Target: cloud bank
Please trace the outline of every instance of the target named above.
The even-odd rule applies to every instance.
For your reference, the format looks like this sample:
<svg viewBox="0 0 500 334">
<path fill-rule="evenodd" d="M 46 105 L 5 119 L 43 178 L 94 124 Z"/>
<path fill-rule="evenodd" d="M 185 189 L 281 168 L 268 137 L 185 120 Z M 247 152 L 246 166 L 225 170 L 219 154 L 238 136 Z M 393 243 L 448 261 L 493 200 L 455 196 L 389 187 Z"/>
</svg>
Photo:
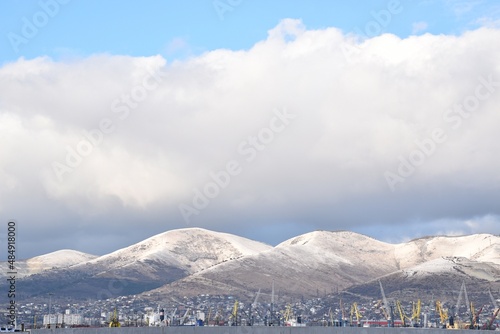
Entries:
<svg viewBox="0 0 500 334">
<path fill-rule="evenodd" d="M 17 219 L 26 257 L 65 247 L 95 253 L 109 251 L 171 228 L 197 226 L 222 230 L 272 243 L 312 229 L 352 229 L 381 238 L 400 238 L 450 231 L 499 233 L 500 152 L 500 44 L 500 30 L 486 27 L 455 36 L 425 34 L 401 39 L 389 33 L 363 40 L 334 28 L 308 31 L 300 21 L 287 19 L 268 32 L 268 37 L 248 50 L 216 50 L 184 60 L 171 62 L 161 56 L 137 57 L 104 54 L 68 61 L 55 61 L 49 58 L 21 59 L 0 67 L 0 214 L 4 220 Z M 227 179 L 214 179 L 232 160 L 238 164 L 239 170 Z M 285 126 L 274 119 L 279 112 L 294 116 Z M 405 162 L 414 169 L 402 176 L 398 171 Z M 188 220 L 179 207 L 195 208 Z M 194 203 L 199 196 L 207 198 L 204 205 Z M 391 183 L 387 173 L 401 177 Z M 208 189 L 206 184 L 217 184 L 218 191 Z M 434 140 L 436 128 L 440 130 L 439 140 Z"/>
</svg>

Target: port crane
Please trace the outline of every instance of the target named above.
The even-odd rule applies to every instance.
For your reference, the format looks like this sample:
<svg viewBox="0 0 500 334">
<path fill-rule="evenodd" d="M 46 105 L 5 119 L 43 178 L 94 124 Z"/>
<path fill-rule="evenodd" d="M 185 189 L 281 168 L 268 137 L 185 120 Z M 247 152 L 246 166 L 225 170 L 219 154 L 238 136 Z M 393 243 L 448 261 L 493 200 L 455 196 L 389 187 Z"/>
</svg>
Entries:
<svg viewBox="0 0 500 334">
<path fill-rule="evenodd" d="M 187 308 L 182 318 L 181 319 L 180 324 L 183 325 L 186 323 L 189 315 L 189 313 L 191 310 L 191 308 Z"/>
<path fill-rule="evenodd" d="M 483 307 L 482 307 L 476 312 L 473 302 L 469 300 L 469 299 L 466 287 L 465 282 L 462 282 L 462 284 L 457 303 L 455 316 L 456 322 L 455 328 L 474 329 L 478 328 L 479 316 L 481 314 Z M 468 323 L 460 324 L 459 311 L 460 303 L 462 294 L 463 294 L 466 302 L 468 319 Z"/>
<path fill-rule="evenodd" d="M 463 280 L 460 290 L 459 294 L 455 308 L 455 312 L 450 315 L 450 325 L 454 326 L 454 328 L 461 328 L 466 329 L 473 328 L 474 324 L 474 318 L 475 313 L 473 304 L 469 299 L 465 283 Z M 465 300 L 466 312 L 468 318 L 468 322 L 462 324 L 462 320 L 460 316 L 460 311 L 462 296 L 463 296 Z"/>
<path fill-rule="evenodd" d="M 484 329 L 491 330 L 495 328 L 493 328 L 493 324 L 500 311 L 500 308 L 498 308 L 494 311 L 493 315 L 489 321 L 484 325 L 482 329 Z"/>
<path fill-rule="evenodd" d="M 418 324 L 420 320 L 421 310 L 421 301 L 419 298 L 416 303 L 413 303 L 412 308 L 412 315 L 411 320 L 413 325 L 414 325 Z"/>
<path fill-rule="evenodd" d="M 238 315 L 239 303 L 236 299 L 233 306 L 233 309 L 230 316 L 231 324 L 231 326 L 237 326 L 238 324 Z"/>
<path fill-rule="evenodd" d="M 287 305 L 283 313 L 283 318 L 285 322 L 285 323 L 291 320 L 292 316 L 292 309 L 290 304 L 287 304 Z"/>
<path fill-rule="evenodd" d="M 472 302 L 470 302 L 465 284 L 465 282 L 462 283 L 463 291 L 466 303 L 466 306 L 468 310 L 469 322 L 469 326 L 465 325 L 465 327 L 472 328 L 470 327 L 474 325 L 473 324 L 474 308 Z"/>
<path fill-rule="evenodd" d="M 491 293 L 491 289 L 489 290 L 489 294 L 492 304 L 493 308 L 494 308 L 492 317 L 488 320 L 488 322 L 483 325 L 482 329 L 492 330 L 494 329 L 493 326 L 494 322 L 500 311 L 500 307 L 497 305 L 496 301 Z"/>
<path fill-rule="evenodd" d="M 273 326 L 275 325 L 274 320 L 275 315 L 274 312 L 274 278 L 272 281 L 272 288 L 271 299 L 270 316 L 270 325 Z"/>
<path fill-rule="evenodd" d="M 400 301 L 398 299 L 396 302 L 396 307 L 400 316 L 400 317 L 402 324 L 403 327 L 407 327 L 406 320 L 408 318 L 409 318 L 405 313 L 402 306 Z"/>
<path fill-rule="evenodd" d="M 335 326 L 334 317 L 334 315 L 331 307 L 330 306 L 328 313 L 329 321 L 329 325 L 331 326 Z"/>
<path fill-rule="evenodd" d="M 170 316 L 170 325 L 173 325 L 174 321 L 174 318 L 177 311 L 177 307 L 176 309 L 175 307 Z"/>
<path fill-rule="evenodd" d="M 344 307 L 342 299 L 340 299 L 340 304 L 341 316 L 342 326 L 344 325 L 347 319 L 346 316 Z"/>
<path fill-rule="evenodd" d="M 248 325 L 253 326 L 255 323 L 255 318 L 254 313 L 258 313 L 257 314 L 261 319 L 262 317 L 258 311 L 257 306 L 257 302 L 260 295 L 261 289 L 259 289 L 254 299 L 253 303 L 249 304 L 249 309 L 247 310 L 243 310 L 242 308 L 241 312 L 246 315 L 247 319 L 245 325 Z M 240 325 L 242 325 L 242 320 L 240 315 Z"/>
<path fill-rule="evenodd" d="M 418 298 L 417 302 L 413 302 L 412 305 L 412 311 L 411 316 L 407 315 L 400 301 L 396 301 L 396 308 L 399 314 L 402 324 L 403 327 L 407 327 L 411 325 L 413 326 L 418 325 L 420 319 L 421 309 L 421 300 L 419 299 Z"/>
<path fill-rule="evenodd" d="M 376 309 L 380 309 L 381 310 L 383 314 L 385 319 L 388 319 L 389 317 L 389 316 L 385 308 L 384 308 L 382 304 L 382 300 L 380 300 L 376 303 L 375 307 Z"/>
<path fill-rule="evenodd" d="M 222 318 L 222 314 L 223 314 L 222 310 L 220 308 L 216 310 L 216 313 L 214 319 L 215 325 L 219 326 L 219 325 L 223 324 L 221 322 Z"/>
<path fill-rule="evenodd" d="M 440 318 L 440 322 L 442 326 L 442 328 L 447 328 L 448 312 L 442 306 L 441 302 L 438 299 L 436 302 L 436 312 L 439 314 Z"/>
<path fill-rule="evenodd" d="M 483 309 L 483 307 L 481 307 L 476 313 L 472 303 L 472 301 L 470 306 L 471 310 L 471 315 L 472 313 L 471 322 L 469 328 L 470 329 L 479 329 L 479 317 Z"/>
<path fill-rule="evenodd" d="M 392 310 L 392 306 L 390 306 L 387 300 L 381 281 L 379 279 L 379 283 L 381 292 L 383 299 L 383 306 L 385 310 L 386 319 L 388 320 L 388 327 L 394 327 L 394 319 Z"/>
<path fill-rule="evenodd" d="M 249 319 L 250 317 L 250 325 L 254 326 L 254 321 L 253 310 L 257 309 L 257 302 L 260 295 L 261 290 L 259 287 L 258 293 L 257 291 L 256 296 L 252 304 L 250 304 Z"/>
<path fill-rule="evenodd" d="M 118 319 L 118 316 L 116 308 L 114 310 L 113 316 L 111 318 L 109 325 L 109 327 L 121 327 L 121 325 Z"/>
<path fill-rule="evenodd" d="M 353 324 L 353 316 L 356 316 L 356 323 L 359 328 L 361 326 L 361 322 L 360 321 L 362 316 L 360 313 L 356 302 L 354 302 L 351 307 L 350 313 L 350 317 L 351 325 Z"/>
<path fill-rule="evenodd" d="M 207 320 L 206 319 L 207 324 L 209 324 L 211 319 L 212 312 L 212 308 L 210 307 L 209 306 Z"/>
</svg>

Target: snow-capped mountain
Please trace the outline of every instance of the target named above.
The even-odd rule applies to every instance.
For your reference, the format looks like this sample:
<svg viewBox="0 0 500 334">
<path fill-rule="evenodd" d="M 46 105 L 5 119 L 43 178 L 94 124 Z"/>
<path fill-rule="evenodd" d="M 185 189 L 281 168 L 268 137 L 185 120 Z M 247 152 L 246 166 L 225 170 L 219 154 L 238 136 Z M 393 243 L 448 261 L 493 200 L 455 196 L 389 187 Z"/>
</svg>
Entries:
<svg viewBox="0 0 500 334">
<path fill-rule="evenodd" d="M 350 232 L 337 232 L 315 231 L 288 240 L 267 251 L 254 255 L 242 257 L 213 267 L 185 278 L 171 285 L 160 288 L 154 293 L 171 293 L 177 290 L 182 286 L 189 286 L 189 293 L 195 294 L 210 291 L 214 293 L 230 291 L 235 294 L 242 291 L 256 291 L 261 288 L 263 292 L 270 293 L 272 283 L 274 279 L 276 291 L 287 294 L 308 295 L 314 295 L 319 292 L 332 292 L 332 289 L 342 288 L 380 276 L 398 269 L 394 261 L 378 263 L 367 259 L 393 257 L 393 246 L 362 235 Z"/>
<path fill-rule="evenodd" d="M 474 235 L 450 237 L 442 236 L 421 238 L 410 241 L 406 243 L 395 245 L 395 249 L 396 259 L 402 269 L 410 267 L 423 262 L 443 257 L 462 257 L 475 260 L 481 262 L 491 262 L 500 264 L 500 246 L 499 237 L 487 234 L 476 234 Z"/>
<path fill-rule="evenodd" d="M 274 247 L 230 234 L 215 232 L 199 228 L 188 228 L 164 232 L 132 245 L 100 257 L 62 252 L 27 260 L 33 274 L 18 281 L 27 297 L 54 291 L 75 298 L 108 298 L 113 296 L 142 293 L 160 298 L 167 296 L 185 296 L 201 294 L 250 295 L 261 289 L 263 294 L 270 294 L 273 280 L 276 294 L 309 297 L 343 290 L 358 295 L 379 295 L 378 279 L 389 284 L 387 288 L 388 294 L 407 291 L 415 291 L 422 287 L 431 291 L 465 280 L 477 287 L 493 286 L 500 289 L 500 237 L 486 234 L 455 237 L 426 237 L 399 244 L 390 244 L 356 233 L 345 231 L 315 231 L 289 239 Z"/>
<path fill-rule="evenodd" d="M 230 234 L 211 231 L 199 228 L 184 228 L 165 232 L 154 236 L 133 245 L 116 251 L 75 267 L 77 269 L 91 267 L 98 272 L 98 276 L 108 276 L 116 278 L 131 278 L 131 272 L 136 272 L 141 279 L 145 277 L 158 278 L 163 275 L 168 275 L 169 268 L 178 271 L 182 271 L 184 276 L 191 274 L 219 263 L 250 255 L 259 253 L 272 248 L 272 246 Z"/>
<path fill-rule="evenodd" d="M 59 293 L 76 296 L 92 296 L 97 299 L 106 298 L 116 295 L 142 292 L 182 278 L 201 270 L 225 261 L 229 261 L 240 257 L 259 253 L 272 248 L 268 245 L 226 233 L 221 233 L 198 228 L 188 228 L 164 232 L 137 243 L 114 252 L 66 267 L 43 272 L 29 276 L 19 282 L 26 293 L 40 294 L 56 289 Z"/>
<path fill-rule="evenodd" d="M 356 233 L 344 231 L 338 232 L 316 231 L 292 238 L 265 252 L 218 265 L 156 290 L 160 294 L 182 290 L 183 286 L 189 286 L 189 292 L 195 294 L 210 291 L 217 293 L 231 291 L 235 294 L 247 291 L 256 291 L 261 288 L 269 294 L 273 278 L 276 287 L 282 294 L 297 295 L 313 295 L 328 293 L 364 283 L 383 276 L 397 273 L 400 284 L 393 284 L 393 287 L 407 284 L 411 289 L 410 273 L 428 273 L 427 277 L 431 277 L 433 272 L 449 276 L 450 259 L 463 259 L 460 270 L 473 279 L 491 281 L 500 265 L 498 249 L 500 245 L 500 237 L 485 234 L 456 237 L 430 237 L 413 240 L 402 244 L 388 244 Z M 379 294 L 378 282 L 372 293 Z"/>
<path fill-rule="evenodd" d="M 16 276 L 20 278 L 31 275 L 40 273 L 47 270 L 52 269 L 64 268 L 68 267 L 97 258 L 97 256 L 73 250 L 65 249 L 34 257 L 26 260 L 17 260 L 15 263 Z M 0 278 L 4 278 L 7 274 L 8 270 L 7 271 L 8 266 L 7 262 L 0 262 Z"/>
</svg>

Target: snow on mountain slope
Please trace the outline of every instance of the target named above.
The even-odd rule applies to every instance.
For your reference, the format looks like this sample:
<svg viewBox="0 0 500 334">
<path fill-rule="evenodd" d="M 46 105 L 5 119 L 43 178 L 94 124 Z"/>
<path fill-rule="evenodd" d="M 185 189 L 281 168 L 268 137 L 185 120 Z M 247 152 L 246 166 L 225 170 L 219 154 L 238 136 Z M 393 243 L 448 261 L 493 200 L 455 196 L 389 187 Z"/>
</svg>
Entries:
<svg viewBox="0 0 500 334">
<path fill-rule="evenodd" d="M 362 295 L 374 298 L 381 298 L 378 280 L 382 282 L 386 294 L 388 298 L 412 300 L 421 299 L 433 300 L 438 299 L 444 302 L 455 302 L 461 287 L 462 282 L 465 282 L 470 297 L 479 303 L 487 303 L 489 299 L 488 290 L 496 290 L 500 288 L 500 265 L 490 262 L 480 262 L 462 257 L 443 257 L 430 260 L 412 267 L 400 270 L 384 276 L 350 288 L 347 292 L 357 295 Z"/>
<path fill-rule="evenodd" d="M 500 237 L 486 234 L 476 234 L 472 235 L 451 237 L 441 236 L 416 239 L 406 243 L 395 245 L 395 255 L 401 269 L 408 268 L 427 261 L 437 259 L 443 257 L 462 257 L 484 261 L 488 261 L 500 264 L 500 256 L 498 251 L 500 246 Z"/>
<path fill-rule="evenodd" d="M 57 268 L 67 267 L 81 263 L 89 261 L 93 259 L 97 258 L 97 256 L 73 250 L 66 249 L 57 251 L 47 254 L 39 256 L 26 260 L 27 266 L 30 271 L 40 271 L 56 267 Z"/>
<path fill-rule="evenodd" d="M 430 276 L 438 274 L 440 275 L 454 273 L 460 276 L 471 278 L 475 278 L 491 282 L 496 281 L 500 276 L 500 266 L 492 263 L 484 263 L 475 261 L 462 257 L 443 257 L 426 262 L 402 271 L 408 278 L 413 277 L 421 277 Z"/>
<path fill-rule="evenodd" d="M 493 263 L 498 264 L 500 265 L 500 242 L 499 237 L 496 237 L 496 241 L 489 246 L 478 252 L 471 257 L 473 259 L 477 261 L 484 262 L 489 262 Z"/>
<path fill-rule="evenodd" d="M 246 256 L 213 267 L 190 276 L 178 282 L 173 286 L 161 288 L 154 292 L 163 293 L 171 293 L 180 286 L 189 286 L 189 293 L 205 293 L 202 291 L 213 291 L 217 285 L 223 290 L 229 288 L 255 291 L 261 288 L 265 291 L 270 289 L 273 278 L 276 286 L 282 293 L 300 295 L 314 295 L 319 292 L 330 292 L 337 287 L 341 289 L 356 283 L 361 283 L 374 277 L 380 276 L 397 270 L 397 266 L 394 256 L 393 246 L 362 235 L 351 232 L 339 232 L 315 231 L 288 240 L 267 251 L 254 255 Z"/>
<path fill-rule="evenodd" d="M 274 279 L 276 291 L 283 295 L 306 296 L 310 297 L 341 290 L 379 278 L 394 277 L 391 286 L 404 291 L 407 283 L 424 285 L 432 290 L 432 280 L 436 278 L 449 284 L 459 274 L 474 281 L 500 283 L 491 281 L 494 277 L 498 277 L 500 237 L 486 234 L 460 237 L 434 237 L 422 238 L 399 244 L 389 244 L 357 233 L 345 231 L 315 231 L 289 239 L 274 247 L 231 234 L 215 232 L 199 228 L 187 228 L 164 232 L 132 245 L 100 257 L 75 256 L 65 251 L 48 256 L 31 259 L 24 264 L 26 273 L 56 267 L 60 269 L 42 271 L 23 279 L 26 296 L 54 291 L 78 298 L 87 298 L 91 294 L 98 298 L 145 292 L 156 295 L 175 294 L 180 296 L 213 293 L 228 294 L 253 293 L 259 289 L 264 293 L 269 293 Z M 470 261 L 457 260 L 452 270 L 445 270 L 450 264 L 448 257 Z M 372 284 L 373 293 L 377 294 L 378 284 Z"/>
<path fill-rule="evenodd" d="M 57 268 L 65 268 L 97 258 L 97 256 L 73 250 L 65 249 L 38 256 L 25 260 L 17 260 L 15 264 L 17 271 L 17 277 L 21 278 L 30 275 L 40 273 L 46 270 Z M 1 275 L 6 275 L 7 269 L 7 262 L 1 262 L 0 267 Z"/>
<path fill-rule="evenodd" d="M 245 256 L 238 259 L 220 264 L 155 290 L 154 293 L 165 294 L 181 291 L 185 294 L 217 293 L 241 293 L 245 291 L 256 291 L 261 288 L 263 293 L 270 293 L 271 281 L 275 280 L 276 289 L 283 294 L 307 295 L 313 296 L 319 292 L 331 292 L 335 288 L 342 289 L 378 278 L 396 273 L 399 280 L 403 281 L 410 276 L 421 275 L 427 279 L 434 272 L 438 275 L 448 276 L 456 272 L 462 272 L 474 279 L 491 280 L 494 276 L 496 267 L 491 264 L 482 264 L 483 259 L 493 263 L 498 257 L 499 238 L 491 235 L 476 235 L 461 237 L 433 237 L 417 239 L 403 244 L 388 244 L 357 233 L 342 231 L 337 232 L 315 231 L 286 240 L 272 249 L 255 255 Z M 442 256 L 461 259 L 454 262 Z M 468 260 L 460 255 L 471 256 L 475 259 Z M 378 294 L 378 283 L 374 286 Z"/>
<path fill-rule="evenodd" d="M 220 233 L 198 228 L 186 228 L 166 232 L 151 237 L 147 239 L 109 254 L 65 268 L 45 271 L 36 275 L 29 276 L 22 279 L 23 291 L 26 296 L 52 292 L 78 299 L 84 298 L 105 299 L 121 295 L 136 294 L 153 289 L 219 263 L 247 255 L 257 254 L 273 247 L 244 238 L 224 233 Z"/>
<path fill-rule="evenodd" d="M 151 237 L 138 243 L 92 260 L 87 264 L 82 264 L 81 266 L 98 268 L 100 275 L 115 275 L 129 277 L 132 270 L 138 274 L 154 277 L 164 274 L 163 269 L 174 268 L 178 271 L 183 271 L 186 275 L 191 274 L 216 264 L 246 255 L 256 254 L 272 248 L 272 247 L 263 243 L 225 233 L 215 232 L 200 228 L 184 228 L 165 232 Z"/>
<path fill-rule="evenodd" d="M 364 235 L 346 231 L 330 232 L 332 231 L 315 231 L 288 240 L 278 245 L 275 249 L 285 252 L 292 257 L 296 257 L 301 259 L 305 258 L 320 265 L 324 265 L 338 267 L 341 265 L 354 268 L 362 266 L 366 269 L 370 268 L 370 273 L 377 272 L 385 272 L 397 269 L 396 262 L 394 256 L 394 249 L 393 245 L 379 241 Z"/>
</svg>

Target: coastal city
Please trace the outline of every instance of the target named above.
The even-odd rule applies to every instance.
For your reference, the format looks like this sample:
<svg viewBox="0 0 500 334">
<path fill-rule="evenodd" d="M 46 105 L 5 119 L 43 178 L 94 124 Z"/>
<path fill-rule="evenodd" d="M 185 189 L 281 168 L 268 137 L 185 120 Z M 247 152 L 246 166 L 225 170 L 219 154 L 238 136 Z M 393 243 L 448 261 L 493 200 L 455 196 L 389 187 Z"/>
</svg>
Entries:
<svg viewBox="0 0 500 334">
<path fill-rule="evenodd" d="M 47 294 L 45 302 L 35 302 L 19 305 L 17 317 L 18 327 L 26 329 L 43 328 L 110 327 L 114 323 L 124 327 L 163 326 L 313 326 L 414 327 L 446 328 L 450 326 L 450 318 L 457 313 L 451 325 L 460 328 L 496 328 L 499 320 L 493 321 L 499 310 L 493 306 L 497 301 L 493 299 L 488 303 L 471 309 L 464 304 L 459 306 L 459 315 L 456 311 L 454 303 L 441 303 L 437 301 L 424 302 L 419 301 L 404 303 L 397 301 L 388 301 L 386 308 L 382 299 L 357 303 L 352 296 L 341 294 L 331 295 L 304 300 L 295 300 L 271 302 L 272 296 L 257 293 L 254 300 L 240 301 L 231 296 L 222 296 L 202 295 L 192 298 L 172 299 L 156 303 L 137 296 L 123 296 L 111 299 L 73 303 L 64 303 L 62 299 Z M 270 299 L 266 301 L 258 299 Z"/>
<path fill-rule="evenodd" d="M 147 0 L 0 0 L 0 281 L 0 334 L 14 332 L 37 334 L 397 334 L 500 333 L 500 0 L 246 0 Z"/>
</svg>

